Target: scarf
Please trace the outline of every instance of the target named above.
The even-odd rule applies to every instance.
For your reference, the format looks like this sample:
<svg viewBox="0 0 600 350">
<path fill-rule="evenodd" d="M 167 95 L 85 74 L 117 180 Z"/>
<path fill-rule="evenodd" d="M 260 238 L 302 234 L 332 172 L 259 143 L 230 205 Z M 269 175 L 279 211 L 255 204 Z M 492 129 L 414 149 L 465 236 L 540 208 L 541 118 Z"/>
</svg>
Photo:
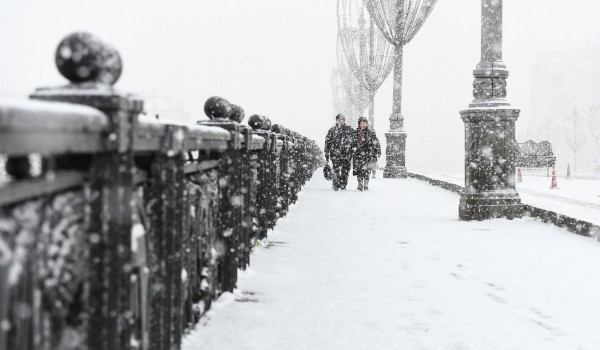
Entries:
<svg viewBox="0 0 600 350">
<path fill-rule="evenodd" d="M 358 144 L 361 145 L 365 142 L 365 130 L 367 129 L 359 129 L 358 136 Z"/>
</svg>

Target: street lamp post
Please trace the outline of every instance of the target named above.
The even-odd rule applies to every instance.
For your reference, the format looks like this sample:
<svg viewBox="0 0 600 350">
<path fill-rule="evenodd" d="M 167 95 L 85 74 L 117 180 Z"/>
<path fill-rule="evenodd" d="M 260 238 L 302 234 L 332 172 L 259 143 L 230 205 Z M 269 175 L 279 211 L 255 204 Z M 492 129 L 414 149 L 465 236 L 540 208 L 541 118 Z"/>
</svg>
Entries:
<svg viewBox="0 0 600 350">
<path fill-rule="evenodd" d="M 520 110 L 513 108 L 506 98 L 506 80 L 509 74 L 502 60 L 502 0 L 482 0 L 481 29 L 481 60 L 473 72 L 474 76 L 473 91 L 474 99 L 467 109 L 459 112 L 465 124 L 465 188 L 460 198 L 459 211 L 459 220 L 482 220 L 497 217 L 515 218 L 522 216 L 522 205 L 515 187 L 515 168 L 516 156 L 515 123 L 519 116 Z"/>
<path fill-rule="evenodd" d="M 404 129 L 404 118 L 402 114 L 402 85 L 403 51 L 404 46 L 410 42 L 423 25 L 436 4 L 437 0 L 362 0 L 372 19 L 390 44 L 394 46 L 394 72 L 393 95 L 393 107 L 391 116 L 389 117 L 390 125 L 390 130 L 386 134 L 386 165 L 384 171 L 384 178 L 407 178 L 407 172 L 405 164 L 406 142 L 406 133 Z"/>
<path fill-rule="evenodd" d="M 374 111 L 374 100 L 375 94 L 393 68 L 393 52 L 392 47 L 382 33 L 376 29 L 374 21 L 366 10 L 362 0 L 338 0 L 337 9 L 339 41 L 343 51 L 339 56 L 347 61 L 339 65 L 347 65 L 368 94 L 369 102 L 369 122 L 370 128 L 374 128 L 375 124 Z"/>
</svg>

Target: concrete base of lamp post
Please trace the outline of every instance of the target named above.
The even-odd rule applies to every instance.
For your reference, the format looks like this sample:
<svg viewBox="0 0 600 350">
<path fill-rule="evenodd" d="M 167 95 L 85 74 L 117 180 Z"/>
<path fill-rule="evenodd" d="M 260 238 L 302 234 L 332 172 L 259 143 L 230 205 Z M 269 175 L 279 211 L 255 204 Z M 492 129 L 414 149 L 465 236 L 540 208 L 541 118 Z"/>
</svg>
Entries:
<svg viewBox="0 0 600 350">
<path fill-rule="evenodd" d="M 471 195 L 462 194 L 460 199 L 459 208 L 459 219 L 464 221 L 479 220 L 479 221 L 494 218 L 509 218 L 507 219 L 521 218 L 523 214 L 523 208 L 518 193 L 506 193 L 487 191 L 488 192 Z"/>
<path fill-rule="evenodd" d="M 521 111 L 508 107 L 494 107 L 488 108 L 472 107 L 459 113 L 465 124 L 465 189 L 461 195 L 459 207 L 459 220 L 483 220 L 493 218 L 518 218 L 522 216 L 522 204 L 515 187 L 515 166 L 517 146 L 515 139 L 515 123 Z"/>
<path fill-rule="evenodd" d="M 405 165 L 406 133 L 403 131 L 391 131 L 386 133 L 385 132 L 386 140 L 386 165 L 383 176 L 385 178 L 407 178 L 407 171 Z"/>
</svg>

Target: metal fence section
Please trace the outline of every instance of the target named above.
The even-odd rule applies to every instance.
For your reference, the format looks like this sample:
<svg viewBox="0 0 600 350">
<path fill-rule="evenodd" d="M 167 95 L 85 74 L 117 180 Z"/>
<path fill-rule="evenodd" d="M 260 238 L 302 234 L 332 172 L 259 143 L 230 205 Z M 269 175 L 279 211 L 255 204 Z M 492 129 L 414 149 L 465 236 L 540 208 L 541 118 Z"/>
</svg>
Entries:
<svg viewBox="0 0 600 350">
<path fill-rule="evenodd" d="M 5 178 L 0 186 L 0 349 L 179 349 L 183 333 L 195 324 L 220 294 L 235 289 L 238 269 L 244 269 L 250 264 L 250 254 L 256 240 L 264 238 L 297 199 L 298 192 L 320 163 L 323 155 L 315 142 L 257 115 L 250 117 L 249 127 L 240 124 L 244 117 L 244 110 L 220 98 L 210 98 L 204 109 L 210 119 L 194 125 L 166 123 L 143 115 L 143 101 L 111 88 L 121 70 L 112 65 L 119 54 L 87 34 L 76 34 L 64 39 L 57 50 L 58 69 L 73 82 L 65 87 L 39 89 L 24 102 L 0 102 L 0 152 Z M 33 176 L 31 170 L 32 153 L 41 159 L 41 172 Z M 76 63 L 72 58 L 82 47 L 87 49 Z M 90 79 L 76 79 L 83 72 Z"/>
</svg>

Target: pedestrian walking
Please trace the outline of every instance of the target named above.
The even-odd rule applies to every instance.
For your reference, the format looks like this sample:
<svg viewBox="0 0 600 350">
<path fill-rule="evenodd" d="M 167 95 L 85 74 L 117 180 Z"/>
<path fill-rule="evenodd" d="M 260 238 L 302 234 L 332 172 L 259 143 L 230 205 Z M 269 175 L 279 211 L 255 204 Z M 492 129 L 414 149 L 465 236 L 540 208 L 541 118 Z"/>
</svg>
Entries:
<svg viewBox="0 0 600 350">
<path fill-rule="evenodd" d="M 347 185 L 348 177 L 351 163 L 352 153 L 351 147 L 354 134 L 352 127 L 345 125 L 345 116 L 339 113 L 336 117 L 336 125 L 329 129 L 325 141 L 325 157 L 327 162 L 331 159 L 333 171 L 333 188 L 336 192 L 339 189 L 345 190 Z"/>
<path fill-rule="evenodd" d="M 374 130 L 369 129 L 367 119 L 361 116 L 358 121 L 358 125 L 352 145 L 353 154 L 352 157 L 353 173 L 358 179 L 358 191 L 368 190 L 369 177 L 373 160 L 376 164 L 377 159 L 381 154 L 381 146 Z"/>
</svg>

